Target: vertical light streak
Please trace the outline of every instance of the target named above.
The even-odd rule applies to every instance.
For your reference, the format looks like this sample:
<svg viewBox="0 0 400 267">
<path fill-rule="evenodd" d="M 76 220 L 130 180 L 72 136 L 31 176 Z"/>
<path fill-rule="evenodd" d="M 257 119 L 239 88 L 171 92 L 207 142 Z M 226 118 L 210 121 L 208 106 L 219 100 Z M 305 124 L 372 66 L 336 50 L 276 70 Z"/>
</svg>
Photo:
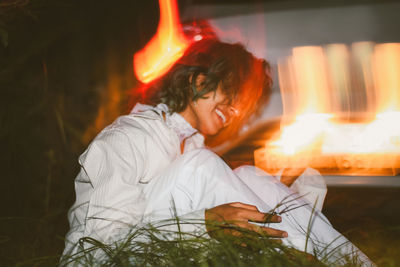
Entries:
<svg viewBox="0 0 400 267">
<path fill-rule="evenodd" d="M 282 168 L 304 168 L 309 166 L 319 169 L 329 169 L 337 172 L 344 171 L 348 174 L 373 174 L 396 174 L 400 172 L 400 44 L 396 43 L 380 44 L 376 45 L 371 42 L 352 43 L 351 50 L 344 44 L 333 44 L 323 47 L 297 47 L 292 50 L 292 56 L 278 62 L 278 71 L 284 110 L 280 131 L 271 139 L 266 141 L 265 148 L 255 151 L 255 161 L 258 166 L 272 173 Z"/>
<path fill-rule="evenodd" d="M 159 0 L 160 10 L 160 20 L 156 34 L 145 47 L 134 55 L 134 71 L 138 79 L 143 83 L 147 83 L 165 74 L 169 69 L 183 54 L 190 43 L 185 37 L 182 31 L 182 27 L 179 21 L 179 15 L 176 0 Z"/>
</svg>

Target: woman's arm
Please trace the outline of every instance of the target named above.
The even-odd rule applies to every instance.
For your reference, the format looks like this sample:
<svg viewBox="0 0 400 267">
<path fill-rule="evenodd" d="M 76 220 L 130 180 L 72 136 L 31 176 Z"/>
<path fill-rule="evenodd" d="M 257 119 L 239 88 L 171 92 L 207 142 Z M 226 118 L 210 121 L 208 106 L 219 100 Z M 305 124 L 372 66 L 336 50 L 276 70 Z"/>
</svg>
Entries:
<svg viewBox="0 0 400 267">
<path fill-rule="evenodd" d="M 91 190 L 88 201 L 88 208 L 85 220 L 85 225 L 84 236 L 89 236 L 100 240 L 104 242 L 118 238 L 121 234 L 134 225 L 139 222 L 142 216 L 144 207 L 144 200 L 140 189 L 138 186 L 139 179 L 144 171 L 144 160 L 143 156 L 124 132 L 114 129 L 104 131 L 94 140 L 80 161 L 82 168 L 81 174 L 91 185 Z M 79 176 L 76 185 L 77 202 L 86 192 L 81 192 L 79 185 Z M 81 180 L 85 183 L 85 179 Z"/>
</svg>

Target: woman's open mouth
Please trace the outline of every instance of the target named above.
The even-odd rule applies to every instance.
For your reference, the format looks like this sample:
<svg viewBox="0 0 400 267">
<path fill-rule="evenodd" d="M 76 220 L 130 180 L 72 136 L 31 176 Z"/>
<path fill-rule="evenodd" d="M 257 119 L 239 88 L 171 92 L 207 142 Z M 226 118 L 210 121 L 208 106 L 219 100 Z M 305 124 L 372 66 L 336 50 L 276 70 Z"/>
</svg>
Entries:
<svg viewBox="0 0 400 267">
<path fill-rule="evenodd" d="M 215 111 L 217 114 L 221 119 L 223 123 L 224 124 L 225 124 L 227 120 L 226 119 L 225 114 L 224 116 L 223 112 L 218 109 L 215 109 Z"/>
</svg>

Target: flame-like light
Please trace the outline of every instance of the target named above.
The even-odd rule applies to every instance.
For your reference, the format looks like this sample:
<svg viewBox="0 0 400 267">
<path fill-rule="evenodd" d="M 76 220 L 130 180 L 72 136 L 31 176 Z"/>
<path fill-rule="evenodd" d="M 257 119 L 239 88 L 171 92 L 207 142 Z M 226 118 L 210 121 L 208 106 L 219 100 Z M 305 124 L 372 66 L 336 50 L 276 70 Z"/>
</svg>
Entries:
<svg viewBox="0 0 400 267">
<path fill-rule="evenodd" d="M 272 140 L 268 140 L 265 147 L 255 152 L 255 164 L 271 172 L 287 167 L 300 168 L 311 166 L 332 173 L 361 174 L 398 174 L 400 169 L 400 44 L 383 44 L 375 45 L 369 42 L 354 43 L 350 51 L 346 45 L 336 44 L 323 47 L 299 47 L 294 49 L 291 58 L 279 62 L 278 68 L 284 109 L 281 130 Z"/>
<path fill-rule="evenodd" d="M 184 36 L 181 25 L 179 21 L 179 15 L 176 0 L 159 0 L 160 10 L 160 20 L 156 34 L 145 47 L 134 55 L 134 71 L 138 79 L 143 83 L 147 83 L 165 74 L 169 69 L 183 54 L 190 42 Z"/>
</svg>

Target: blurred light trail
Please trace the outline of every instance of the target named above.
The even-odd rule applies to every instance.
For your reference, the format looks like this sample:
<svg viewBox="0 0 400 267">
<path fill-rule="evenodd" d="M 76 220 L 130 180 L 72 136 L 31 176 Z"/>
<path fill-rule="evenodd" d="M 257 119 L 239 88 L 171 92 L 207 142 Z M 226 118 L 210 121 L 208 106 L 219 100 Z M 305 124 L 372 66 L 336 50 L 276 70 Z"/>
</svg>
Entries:
<svg viewBox="0 0 400 267">
<path fill-rule="evenodd" d="M 137 52 L 134 56 L 134 72 L 139 80 L 144 83 L 148 83 L 151 81 L 160 77 L 167 72 L 172 65 L 181 57 L 190 43 L 185 37 L 182 31 L 182 27 L 179 21 L 179 15 L 176 0 L 159 0 L 160 12 L 160 20 L 156 34 L 143 49 Z"/>
<path fill-rule="evenodd" d="M 326 174 L 369 175 L 394 175 L 400 173 L 400 43 L 375 44 L 368 42 L 354 43 L 350 49 L 344 44 L 332 44 L 325 47 L 297 47 L 293 49 L 292 56 L 279 62 L 278 68 L 284 112 L 281 124 L 281 131 L 271 140 L 266 141 L 265 148 L 255 151 L 255 161 L 258 166 L 273 173 L 282 168 L 288 167 L 301 169 L 310 166 L 318 169 Z"/>
</svg>

